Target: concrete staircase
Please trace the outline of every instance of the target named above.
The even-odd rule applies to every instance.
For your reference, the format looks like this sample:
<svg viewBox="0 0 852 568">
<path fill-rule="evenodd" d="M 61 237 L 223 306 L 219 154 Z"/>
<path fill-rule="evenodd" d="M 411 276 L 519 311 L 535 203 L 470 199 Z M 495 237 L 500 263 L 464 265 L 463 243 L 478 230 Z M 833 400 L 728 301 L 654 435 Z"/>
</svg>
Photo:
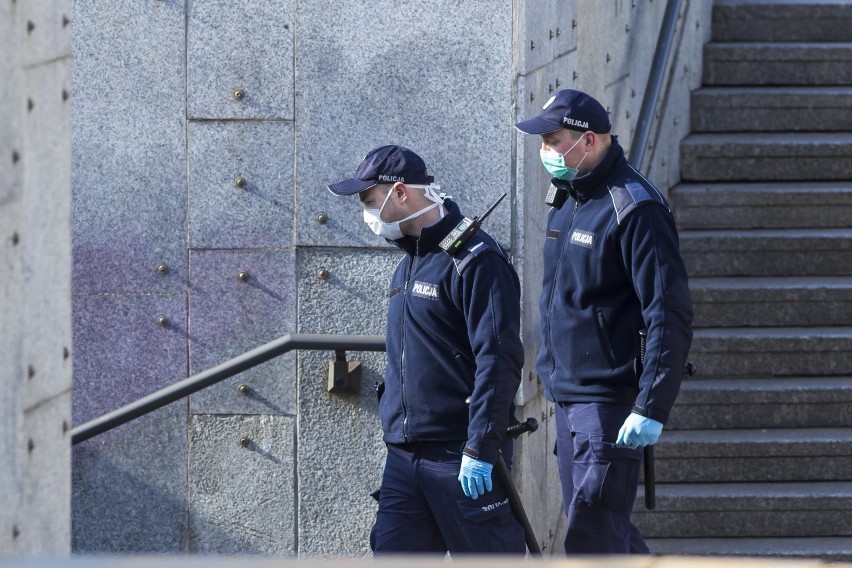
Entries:
<svg viewBox="0 0 852 568">
<path fill-rule="evenodd" d="M 704 49 L 704 86 L 692 95 L 692 134 L 682 142 L 682 184 L 672 190 L 671 199 L 681 230 L 681 246 L 689 272 L 696 311 L 694 343 L 690 358 L 699 367 L 696 378 L 686 379 L 672 418 L 657 448 L 657 509 L 645 511 L 641 489 L 633 517 L 656 554 L 677 554 L 808 557 L 852 561 L 852 0 L 715 0 L 712 41 Z"/>
</svg>

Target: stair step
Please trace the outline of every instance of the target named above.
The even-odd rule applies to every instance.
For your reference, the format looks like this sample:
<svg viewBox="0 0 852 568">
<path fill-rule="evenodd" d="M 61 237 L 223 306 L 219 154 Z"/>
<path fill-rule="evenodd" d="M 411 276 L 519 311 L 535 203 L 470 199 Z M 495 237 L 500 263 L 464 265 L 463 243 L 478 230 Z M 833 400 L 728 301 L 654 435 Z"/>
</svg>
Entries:
<svg viewBox="0 0 852 568">
<path fill-rule="evenodd" d="M 681 538 L 645 539 L 652 553 L 656 555 L 681 556 L 720 556 L 743 557 L 800 558 L 813 558 L 833 562 L 852 562 L 852 539 L 845 537 L 792 537 L 786 536 L 782 539 L 776 538 Z"/>
<path fill-rule="evenodd" d="M 852 428 L 808 428 L 796 429 L 689 430 L 665 432 L 658 443 L 655 454 L 656 480 L 661 483 L 771 482 L 802 481 L 852 481 Z"/>
<path fill-rule="evenodd" d="M 847 112 L 852 106 L 852 87 L 810 87 L 715 87 L 698 89 L 692 93 L 691 122 L 693 132 L 796 131 L 852 131 L 852 113 Z"/>
<path fill-rule="evenodd" d="M 781 428 L 826 428 L 847 427 L 852 424 L 852 376 L 844 377 L 801 377 L 737 379 L 689 379 L 684 381 L 668 422 L 665 437 L 677 430 L 706 429 Z"/>
<path fill-rule="evenodd" d="M 786 326 L 840 326 L 852 323 L 852 277 L 752 277 L 690 278 L 690 289 L 695 311 L 694 327 L 754 326 L 759 327 Z"/>
<path fill-rule="evenodd" d="M 730 483 L 708 484 L 657 484 L 656 489 L 656 509 L 648 512 L 644 507 L 644 492 L 641 484 L 634 507 L 633 520 L 643 535 L 649 538 L 696 537 L 783 537 L 852 536 L 852 525 L 849 521 L 849 512 L 852 508 L 852 482 L 803 482 L 799 483 Z"/>
<path fill-rule="evenodd" d="M 852 85 L 852 42 L 776 42 L 772 43 L 742 42 L 720 43 L 711 42 L 704 46 L 703 84 L 708 86 L 739 85 L 809 86 L 816 85 Z"/>
<path fill-rule="evenodd" d="M 852 181 L 838 182 L 779 182 L 687 184 L 681 184 L 670 190 L 670 199 L 680 229 L 751 229 L 774 228 L 848 228 L 852 217 Z"/>
<path fill-rule="evenodd" d="M 805 132 L 794 133 L 788 132 L 751 133 L 717 133 L 689 134 L 681 143 L 682 178 L 687 181 L 711 182 L 716 181 L 795 181 L 852 180 L 852 132 L 833 133 Z"/>
<path fill-rule="evenodd" d="M 781 328 L 700 328 L 695 330 L 689 358 L 695 363 L 702 379 L 713 378 L 740 378 L 770 376 L 841 376 L 852 375 L 852 327 L 832 327 L 818 328 L 785 327 Z"/>
<path fill-rule="evenodd" d="M 823 0 L 819 2 L 787 0 L 715 0 L 713 8 L 712 23 L 713 41 L 852 41 L 852 5 L 846 0 Z"/>
<path fill-rule="evenodd" d="M 735 276 L 843 276 L 852 275 L 852 229 L 829 229 L 807 230 L 802 229 L 780 230 L 767 229 L 742 231 L 730 230 L 704 231 L 684 231 L 680 233 L 680 248 L 690 277 Z"/>
</svg>

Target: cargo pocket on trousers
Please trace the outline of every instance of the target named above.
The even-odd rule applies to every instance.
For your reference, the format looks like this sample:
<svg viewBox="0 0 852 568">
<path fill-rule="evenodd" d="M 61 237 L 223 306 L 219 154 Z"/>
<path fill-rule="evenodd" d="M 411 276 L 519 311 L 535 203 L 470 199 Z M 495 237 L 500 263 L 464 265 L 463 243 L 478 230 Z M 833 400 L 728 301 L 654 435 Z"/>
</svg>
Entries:
<svg viewBox="0 0 852 568">
<path fill-rule="evenodd" d="M 589 443 L 591 451 L 586 454 L 591 460 L 574 463 L 575 505 L 598 507 L 615 511 L 631 510 L 636 494 L 640 464 L 640 451 L 633 449 L 615 447 L 613 443 L 604 442 L 599 439 L 587 439 L 584 443 Z"/>
</svg>

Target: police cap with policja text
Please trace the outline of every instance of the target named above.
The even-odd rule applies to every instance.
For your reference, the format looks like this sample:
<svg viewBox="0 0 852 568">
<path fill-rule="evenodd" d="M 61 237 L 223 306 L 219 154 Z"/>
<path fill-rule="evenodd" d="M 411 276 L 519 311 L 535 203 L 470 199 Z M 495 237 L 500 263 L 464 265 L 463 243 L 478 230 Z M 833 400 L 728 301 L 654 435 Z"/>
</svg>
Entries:
<svg viewBox="0 0 852 568">
<path fill-rule="evenodd" d="M 562 128 L 583 132 L 590 131 L 601 134 L 610 132 L 611 126 L 607 112 L 604 108 L 596 99 L 581 91 L 570 89 L 565 89 L 558 92 L 545 103 L 539 116 L 515 123 L 515 127 L 521 131 L 530 134 L 544 134 L 557 131 Z"/>
<path fill-rule="evenodd" d="M 431 184 L 434 180 L 433 176 L 429 175 L 424 161 L 415 153 L 409 149 L 398 145 L 386 145 L 370 151 L 355 170 L 351 178 L 329 185 L 328 190 L 337 195 L 351 195 L 359 193 L 379 184 L 401 182 L 407 184 L 426 185 Z"/>
</svg>

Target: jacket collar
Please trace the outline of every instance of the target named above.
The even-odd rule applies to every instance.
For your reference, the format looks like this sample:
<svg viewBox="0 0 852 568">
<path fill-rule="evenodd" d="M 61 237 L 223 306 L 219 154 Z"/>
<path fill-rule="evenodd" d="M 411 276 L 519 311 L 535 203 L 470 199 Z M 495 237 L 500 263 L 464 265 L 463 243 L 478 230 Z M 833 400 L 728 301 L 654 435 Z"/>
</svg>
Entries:
<svg viewBox="0 0 852 568">
<path fill-rule="evenodd" d="M 449 199 L 444 199 L 444 206 L 447 210 L 447 214 L 436 223 L 421 230 L 421 234 L 419 238 L 407 236 L 392 242 L 408 254 L 412 256 L 424 256 L 438 246 L 441 241 L 463 220 L 463 216 L 460 211 L 459 206 Z"/>
<path fill-rule="evenodd" d="M 553 178 L 551 182 L 559 188 L 568 190 L 572 198 L 579 202 L 583 202 L 591 198 L 605 187 L 608 180 L 622 168 L 620 162 L 625 160 L 623 150 L 617 140 L 617 136 L 612 136 L 612 142 L 606 154 L 599 164 L 593 169 L 587 173 L 570 181 Z"/>
</svg>

